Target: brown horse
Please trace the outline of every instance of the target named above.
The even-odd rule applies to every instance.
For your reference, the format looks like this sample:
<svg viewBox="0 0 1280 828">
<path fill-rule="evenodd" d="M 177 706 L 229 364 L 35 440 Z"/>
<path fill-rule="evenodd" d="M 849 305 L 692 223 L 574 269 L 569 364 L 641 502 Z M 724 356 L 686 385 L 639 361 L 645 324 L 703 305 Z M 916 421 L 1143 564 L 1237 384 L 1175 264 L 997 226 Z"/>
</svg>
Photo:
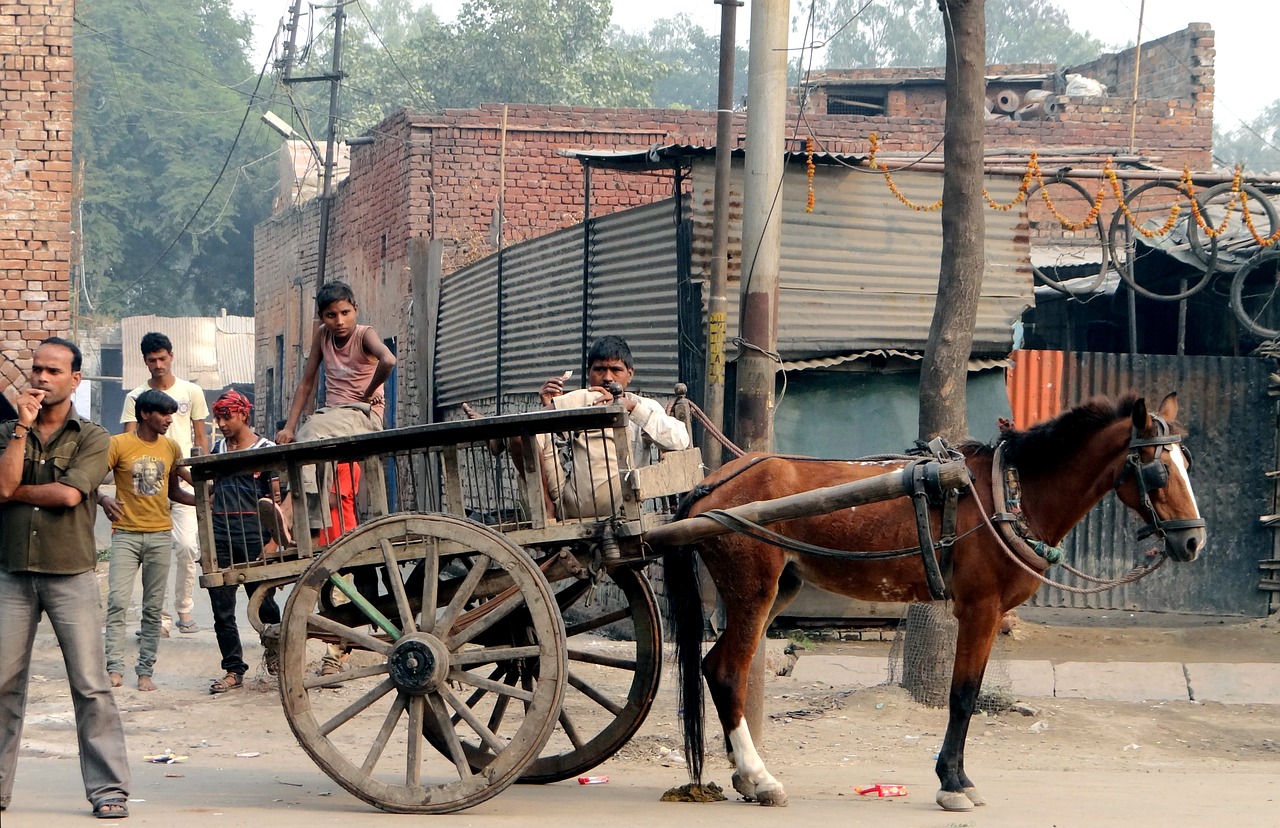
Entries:
<svg viewBox="0 0 1280 828">
<path fill-rule="evenodd" d="M 996 446 L 968 443 L 960 448 L 974 481 L 955 512 L 954 544 L 943 568 L 953 613 L 959 622 L 949 708 L 950 718 L 936 767 L 941 784 L 936 800 L 945 810 L 966 810 L 985 803 L 964 770 L 964 747 L 990 651 L 1004 613 L 1029 599 L 1041 583 L 1034 573 L 1049 566 L 1032 551 L 1053 548 L 1110 489 L 1149 524 L 1139 536 L 1155 535 L 1164 541 L 1161 552 L 1177 562 L 1194 560 L 1205 545 L 1205 522 L 1200 517 L 1188 474 L 1189 455 L 1179 446 L 1176 393 L 1164 398 L 1157 416 L 1150 416 L 1145 401 L 1132 395 L 1116 402 L 1098 398 L 1023 432 L 1002 425 L 1002 436 Z M 930 601 L 924 565 L 919 554 L 878 560 L 780 548 L 742 534 L 721 535 L 698 543 L 696 548 L 724 601 L 724 631 L 700 663 L 727 741 L 734 786 L 744 797 L 766 805 L 786 805 L 786 793 L 762 763 L 743 719 L 748 669 L 767 626 L 795 597 L 804 581 L 838 594 L 869 601 Z M 729 463 L 707 479 L 682 505 L 683 514 L 692 515 L 852 481 L 902 468 L 904 461 L 834 461 L 752 454 Z M 674 626 L 690 775 L 700 783 L 703 758 L 702 681 L 698 671 L 704 621 L 698 594 L 694 547 L 669 550 L 665 556 L 667 590 Z M 908 497 L 868 504 L 817 517 L 782 522 L 770 527 L 780 535 L 829 550 L 886 551 L 918 546 L 915 512 Z M 941 509 L 930 509 L 934 538 L 942 529 Z M 1021 527 L 1008 532 L 994 528 L 989 515 Z"/>
</svg>

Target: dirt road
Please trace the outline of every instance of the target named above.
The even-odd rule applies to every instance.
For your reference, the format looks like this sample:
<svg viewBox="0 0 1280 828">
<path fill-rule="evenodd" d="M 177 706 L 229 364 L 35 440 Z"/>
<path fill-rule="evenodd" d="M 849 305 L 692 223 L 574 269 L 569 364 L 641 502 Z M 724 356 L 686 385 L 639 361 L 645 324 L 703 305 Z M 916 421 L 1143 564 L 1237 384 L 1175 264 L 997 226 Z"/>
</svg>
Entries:
<svg viewBox="0 0 1280 828">
<path fill-rule="evenodd" d="M 620 754 L 592 773 L 609 776 L 609 784 L 585 787 L 569 782 L 543 787 L 517 786 L 460 815 L 436 818 L 467 826 L 604 825 L 624 820 L 630 826 L 825 824 L 932 828 L 1058 826 L 1272 826 L 1280 807 L 1280 706 L 1027 699 L 1040 713 L 975 717 L 966 766 L 991 804 L 968 814 L 945 814 L 934 805 L 933 759 L 945 727 L 945 711 L 920 706 L 898 687 L 851 689 L 779 677 L 767 681 L 770 721 L 762 753 L 771 770 L 787 786 L 792 805 L 783 812 L 735 801 L 706 805 L 659 803 L 661 791 L 686 781 L 670 676 L 643 730 Z M 282 826 L 404 824 L 415 818 L 383 814 L 353 798 L 316 768 L 295 743 L 273 686 L 259 670 L 248 689 L 220 697 L 207 694 L 208 681 L 219 674 L 217 648 L 206 616 L 204 631 L 163 641 L 156 673 L 159 693 L 118 690 L 135 776 L 131 824 L 202 826 L 261 823 Z M 89 806 L 82 800 L 71 707 L 56 646 L 46 631 L 37 638 L 33 683 L 13 805 L 3 816 L 4 828 L 83 825 Z M 1148 660 L 1280 661 L 1280 629 L 1256 622 L 1175 628 L 1049 627 L 1023 622 L 1010 641 L 1011 658 Z M 866 800 L 852 790 L 876 782 L 904 783 L 910 794 L 902 799 Z M 707 777 L 728 788 L 729 772 L 719 758 L 709 759 Z M 178 765 L 148 764 L 142 758 L 169 750 L 189 758 Z M 887 641 L 833 646 L 888 655 Z"/>
</svg>

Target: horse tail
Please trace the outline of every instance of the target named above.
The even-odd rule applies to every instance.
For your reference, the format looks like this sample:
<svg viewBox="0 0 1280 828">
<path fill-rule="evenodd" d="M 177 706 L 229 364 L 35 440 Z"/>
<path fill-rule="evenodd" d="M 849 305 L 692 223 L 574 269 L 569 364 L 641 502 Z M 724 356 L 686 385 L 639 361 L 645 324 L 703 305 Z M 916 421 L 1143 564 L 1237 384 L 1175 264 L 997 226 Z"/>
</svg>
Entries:
<svg viewBox="0 0 1280 828">
<path fill-rule="evenodd" d="M 669 618 L 673 632 L 678 682 L 678 703 L 682 709 L 684 747 L 691 780 L 700 785 L 704 755 L 704 700 L 701 668 L 704 619 L 698 582 L 695 547 L 685 546 L 670 549 L 664 555 L 664 574 Z"/>
</svg>

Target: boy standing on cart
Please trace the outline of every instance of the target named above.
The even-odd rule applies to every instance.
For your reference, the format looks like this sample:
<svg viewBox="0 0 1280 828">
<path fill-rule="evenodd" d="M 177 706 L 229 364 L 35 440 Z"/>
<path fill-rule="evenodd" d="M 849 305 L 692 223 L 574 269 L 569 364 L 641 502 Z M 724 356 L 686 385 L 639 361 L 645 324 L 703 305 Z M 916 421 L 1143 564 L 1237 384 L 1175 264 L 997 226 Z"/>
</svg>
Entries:
<svg viewBox="0 0 1280 828">
<path fill-rule="evenodd" d="M 318 318 L 303 376 L 294 397 L 288 418 L 275 437 L 279 445 L 380 431 L 384 424 L 385 399 L 383 385 L 397 361 L 373 327 L 357 323 L 359 312 L 352 289 L 344 282 L 334 281 L 321 286 L 315 298 Z M 328 497 L 320 494 L 329 491 L 328 481 L 318 480 L 313 466 L 307 465 L 303 470 L 300 490 L 306 494 L 311 533 L 317 538 L 329 516 Z M 386 512 L 385 480 L 376 464 L 363 475 L 373 512 Z M 298 423 L 314 398 L 319 372 L 323 364 L 326 394 L 323 407 L 315 411 L 299 428 Z M 321 465 L 322 477 L 328 471 Z"/>
</svg>

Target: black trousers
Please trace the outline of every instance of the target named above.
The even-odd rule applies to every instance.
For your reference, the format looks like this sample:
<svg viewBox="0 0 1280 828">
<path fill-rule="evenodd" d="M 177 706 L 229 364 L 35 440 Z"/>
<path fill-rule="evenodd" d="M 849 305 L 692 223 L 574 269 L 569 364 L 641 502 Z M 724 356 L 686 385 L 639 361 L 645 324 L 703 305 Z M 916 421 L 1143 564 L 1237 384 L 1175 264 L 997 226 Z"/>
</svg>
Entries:
<svg viewBox="0 0 1280 828">
<path fill-rule="evenodd" d="M 238 587 L 234 585 L 209 588 L 209 596 L 214 618 L 214 630 L 222 657 L 221 666 L 224 671 L 242 676 L 247 672 L 248 666 L 244 660 L 236 613 Z M 214 534 L 216 555 L 219 567 L 226 568 L 235 563 L 248 563 L 261 559 L 263 540 L 256 516 L 240 520 L 214 520 Z M 273 593 L 265 598 L 260 609 L 261 620 L 267 624 L 279 624 L 281 619 L 280 610 Z M 264 588 L 261 584 L 250 583 L 244 585 L 247 594 L 251 599 L 259 589 Z"/>
</svg>

